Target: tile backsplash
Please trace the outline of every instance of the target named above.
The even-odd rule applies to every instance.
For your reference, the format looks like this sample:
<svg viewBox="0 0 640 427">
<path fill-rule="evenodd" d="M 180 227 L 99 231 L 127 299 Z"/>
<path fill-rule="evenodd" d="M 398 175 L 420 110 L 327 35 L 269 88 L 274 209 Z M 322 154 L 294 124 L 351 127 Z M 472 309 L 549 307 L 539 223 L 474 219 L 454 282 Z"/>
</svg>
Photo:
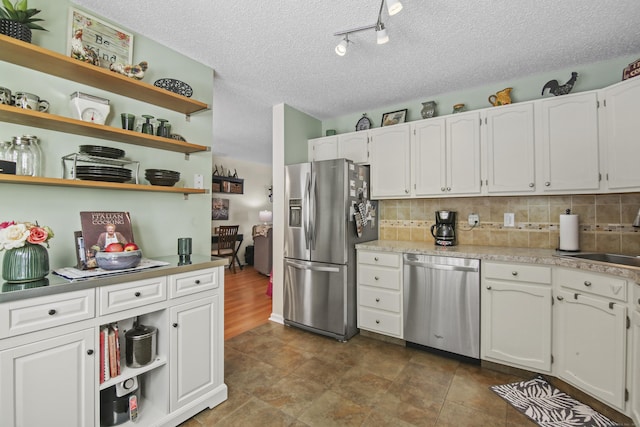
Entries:
<svg viewBox="0 0 640 427">
<path fill-rule="evenodd" d="M 457 232 L 458 244 L 557 249 L 559 236 L 559 216 L 569 209 L 571 213 L 579 215 L 580 231 L 580 250 L 640 255 L 640 228 L 635 228 L 631 225 L 640 207 L 640 193 L 626 193 L 622 194 L 496 197 L 382 200 L 379 204 L 380 239 L 433 242 L 430 228 L 435 222 L 435 210 L 451 210 L 457 212 Z M 515 227 L 504 227 L 504 213 L 515 213 Z M 479 215 L 479 225 L 474 227 L 468 226 L 468 216 L 471 212 Z"/>
</svg>

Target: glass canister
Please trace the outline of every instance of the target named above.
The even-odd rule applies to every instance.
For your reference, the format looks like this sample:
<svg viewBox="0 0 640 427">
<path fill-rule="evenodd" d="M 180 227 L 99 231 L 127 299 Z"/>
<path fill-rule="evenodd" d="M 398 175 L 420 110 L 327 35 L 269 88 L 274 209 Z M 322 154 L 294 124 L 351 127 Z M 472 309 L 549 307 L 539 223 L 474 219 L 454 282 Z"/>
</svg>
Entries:
<svg viewBox="0 0 640 427">
<path fill-rule="evenodd" d="M 453 110 L 452 113 L 454 114 L 464 112 L 467 110 L 465 104 L 463 103 L 459 103 L 461 104 L 456 104 L 453 106 Z"/>
<path fill-rule="evenodd" d="M 13 137 L 12 147 L 9 151 L 11 157 L 10 160 L 16 162 L 16 175 L 33 176 L 34 170 L 34 153 L 31 147 L 31 144 L 29 139 L 22 137 Z"/>
<path fill-rule="evenodd" d="M 9 150 L 10 150 L 12 146 L 12 142 L 8 141 L 0 141 L 0 160 L 4 160 L 11 161 Z"/>
<path fill-rule="evenodd" d="M 43 176 L 43 154 L 39 138 L 34 135 L 24 135 L 21 137 L 30 140 L 30 145 L 34 155 L 33 176 Z"/>
</svg>

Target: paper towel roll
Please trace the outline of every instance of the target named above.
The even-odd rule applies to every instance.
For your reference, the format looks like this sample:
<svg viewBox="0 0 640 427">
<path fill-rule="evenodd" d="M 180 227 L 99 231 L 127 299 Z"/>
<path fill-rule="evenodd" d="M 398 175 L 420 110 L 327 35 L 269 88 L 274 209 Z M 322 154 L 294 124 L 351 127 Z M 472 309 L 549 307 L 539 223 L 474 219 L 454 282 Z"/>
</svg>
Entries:
<svg viewBox="0 0 640 427">
<path fill-rule="evenodd" d="M 579 220 L 578 215 L 572 214 L 560 214 L 559 245 L 559 249 L 565 251 L 579 251 Z"/>
</svg>

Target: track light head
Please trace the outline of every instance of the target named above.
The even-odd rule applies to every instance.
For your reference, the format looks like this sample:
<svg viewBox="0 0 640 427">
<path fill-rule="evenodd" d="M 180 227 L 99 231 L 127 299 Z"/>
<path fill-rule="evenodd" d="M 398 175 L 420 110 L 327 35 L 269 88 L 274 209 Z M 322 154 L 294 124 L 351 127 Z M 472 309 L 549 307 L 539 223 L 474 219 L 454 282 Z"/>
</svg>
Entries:
<svg viewBox="0 0 640 427">
<path fill-rule="evenodd" d="M 396 14 L 401 11 L 403 7 L 399 0 L 386 0 L 388 12 L 389 15 L 392 16 Z"/>
<path fill-rule="evenodd" d="M 349 41 L 347 36 L 345 36 L 343 40 L 336 46 L 335 50 L 336 54 L 340 56 L 344 56 L 346 53 Z"/>
<path fill-rule="evenodd" d="M 376 25 L 375 29 L 377 37 L 377 44 L 384 44 L 388 42 L 389 41 L 389 37 L 386 29 L 383 23 L 380 22 L 380 23 Z"/>
</svg>

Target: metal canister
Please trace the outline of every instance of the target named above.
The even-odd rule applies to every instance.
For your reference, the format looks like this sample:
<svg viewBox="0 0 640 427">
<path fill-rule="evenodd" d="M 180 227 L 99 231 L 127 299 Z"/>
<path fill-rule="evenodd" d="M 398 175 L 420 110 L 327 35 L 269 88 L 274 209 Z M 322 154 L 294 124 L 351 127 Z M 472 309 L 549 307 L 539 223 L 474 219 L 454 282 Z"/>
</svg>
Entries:
<svg viewBox="0 0 640 427">
<path fill-rule="evenodd" d="M 156 342 L 157 334 L 157 328 L 139 324 L 125 333 L 126 343 L 126 365 L 130 367 L 136 368 L 144 366 L 152 362 L 156 356 L 157 346 Z"/>
</svg>

